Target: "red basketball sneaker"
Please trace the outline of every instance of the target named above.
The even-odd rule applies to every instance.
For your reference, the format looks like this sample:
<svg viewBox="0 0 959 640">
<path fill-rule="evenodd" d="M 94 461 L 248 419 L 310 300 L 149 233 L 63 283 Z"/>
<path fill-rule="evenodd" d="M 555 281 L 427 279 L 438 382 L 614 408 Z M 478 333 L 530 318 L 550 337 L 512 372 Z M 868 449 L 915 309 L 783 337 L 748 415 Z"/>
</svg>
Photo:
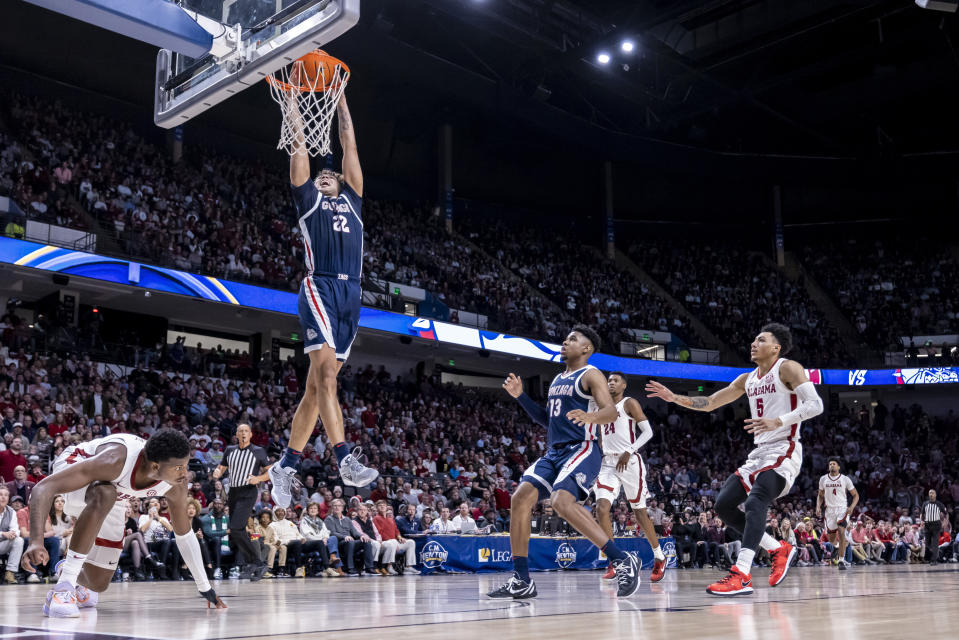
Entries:
<svg viewBox="0 0 959 640">
<path fill-rule="evenodd" d="M 752 581 L 750 575 L 744 574 L 734 565 L 727 576 L 707 587 L 706 591 L 711 594 L 721 596 L 732 596 L 753 593 Z"/>
<path fill-rule="evenodd" d="M 777 550 L 769 552 L 772 557 L 772 569 L 769 578 L 769 585 L 773 587 L 779 584 L 784 580 L 792 562 L 796 554 L 796 549 L 784 540 Z"/>
<path fill-rule="evenodd" d="M 654 559 L 654 566 L 650 578 L 650 582 L 657 582 L 663 579 L 665 573 L 666 565 L 666 559 L 658 560 L 660 559 Z"/>
<path fill-rule="evenodd" d="M 606 572 L 603 577 L 604 580 L 615 579 L 616 575 L 615 570 L 612 564 L 610 563 Z"/>
</svg>

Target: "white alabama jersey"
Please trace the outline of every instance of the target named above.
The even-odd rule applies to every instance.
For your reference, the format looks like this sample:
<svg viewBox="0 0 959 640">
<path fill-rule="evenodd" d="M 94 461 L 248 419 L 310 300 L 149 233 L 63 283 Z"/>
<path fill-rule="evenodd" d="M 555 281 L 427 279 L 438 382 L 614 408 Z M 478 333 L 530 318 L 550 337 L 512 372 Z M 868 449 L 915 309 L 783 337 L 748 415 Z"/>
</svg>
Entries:
<svg viewBox="0 0 959 640">
<path fill-rule="evenodd" d="M 126 501 L 132 498 L 141 498 L 161 496 L 166 494 L 172 487 L 168 482 L 160 481 L 141 489 L 134 489 L 132 484 L 140 459 L 140 454 L 144 449 L 146 441 L 140 437 L 129 434 L 115 434 L 68 447 L 60 456 L 65 456 L 65 463 L 69 465 L 95 456 L 98 449 L 104 445 L 119 443 L 126 447 L 126 458 L 121 474 L 111 483 L 117 488 L 117 502 Z"/>
<path fill-rule="evenodd" d="M 796 409 L 798 405 L 798 399 L 796 394 L 788 389 L 780 377 L 780 367 L 787 360 L 780 358 L 763 377 L 758 377 L 759 368 L 750 373 L 745 384 L 746 392 L 750 406 L 752 418 L 772 417 L 777 418 Z M 755 445 L 775 442 L 783 440 L 796 441 L 800 434 L 798 421 L 771 431 L 760 433 L 754 436 Z"/>
<path fill-rule="evenodd" d="M 602 438 L 602 448 L 604 456 L 613 454 L 618 455 L 631 449 L 631 445 L 636 441 L 640 431 L 635 420 L 630 417 L 625 408 L 628 397 L 624 397 L 620 402 L 616 403 L 617 417 L 613 423 L 599 425 Z M 590 406 L 590 412 L 597 411 L 598 408 L 593 401 Z"/>
<path fill-rule="evenodd" d="M 848 476 L 841 474 L 835 478 L 826 473 L 820 479 L 818 488 L 824 492 L 825 504 L 827 508 L 846 509 L 848 505 L 846 492 L 854 488 L 854 484 Z"/>
</svg>

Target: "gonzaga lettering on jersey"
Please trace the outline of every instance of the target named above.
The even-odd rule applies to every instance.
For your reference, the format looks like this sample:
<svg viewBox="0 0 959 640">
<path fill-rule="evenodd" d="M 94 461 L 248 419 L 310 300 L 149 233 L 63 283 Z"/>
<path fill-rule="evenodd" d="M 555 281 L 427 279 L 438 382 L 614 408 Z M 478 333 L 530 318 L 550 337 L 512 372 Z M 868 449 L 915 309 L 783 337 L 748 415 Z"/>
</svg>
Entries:
<svg viewBox="0 0 959 640">
<path fill-rule="evenodd" d="M 589 364 L 582 368 L 572 372 L 559 374 L 554 379 L 549 388 L 547 406 L 548 417 L 547 444 L 551 447 L 566 443 L 596 440 L 598 436 L 597 425 L 579 426 L 566 417 L 567 413 L 576 409 L 588 412 L 592 396 L 583 389 L 582 378 L 588 370 L 596 368 Z"/>
<path fill-rule="evenodd" d="M 348 184 L 344 184 L 340 193 L 336 198 L 329 198 L 320 193 L 311 179 L 301 186 L 292 188 L 294 202 L 297 211 L 299 228 L 303 238 L 305 263 L 309 275 L 318 275 L 344 279 L 360 279 L 362 271 L 363 245 L 363 223 L 361 217 L 362 199 Z"/>
<path fill-rule="evenodd" d="M 348 357 L 358 329 L 362 295 L 360 283 L 363 257 L 363 226 L 361 215 L 362 199 L 348 184 L 344 184 L 340 194 L 335 198 L 323 196 L 311 180 L 300 186 L 292 188 L 304 249 L 304 260 L 309 274 L 301 283 L 298 299 L 298 314 L 304 337 L 304 353 L 321 349 L 325 343 L 334 350 L 337 360 L 345 361 Z"/>
</svg>

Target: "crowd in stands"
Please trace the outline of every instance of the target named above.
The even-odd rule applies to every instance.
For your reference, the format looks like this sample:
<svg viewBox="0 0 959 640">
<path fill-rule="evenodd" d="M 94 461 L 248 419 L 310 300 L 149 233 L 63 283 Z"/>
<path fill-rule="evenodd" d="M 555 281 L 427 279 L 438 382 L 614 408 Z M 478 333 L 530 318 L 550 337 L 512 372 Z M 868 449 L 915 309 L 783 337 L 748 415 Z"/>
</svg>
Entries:
<svg viewBox="0 0 959 640">
<path fill-rule="evenodd" d="M 792 282 L 767 258 L 729 243 L 686 239 L 681 243 L 639 239 L 630 243 L 629 256 L 727 344 L 744 354 L 761 326 L 768 322 L 782 322 L 792 330 L 796 347 L 792 356 L 808 367 L 845 366 L 852 359 L 837 331 L 832 327 L 801 285 Z"/>
<path fill-rule="evenodd" d="M 0 192 L 11 196 L 32 215 L 43 221 L 79 228 L 88 226 L 78 201 L 114 242 L 100 243 L 101 252 L 114 250 L 166 266 L 295 291 L 304 272 L 301 244 L 282 163 L 265 164 L 223 155 L 211 149 L 193 149 L 179 162 L 173 162 L 166 149 L 145 139 L 128 123 L 39 98 L 11 93 L 6 113 L 11 131 L 0 133 Z M 596 327 L 607 344 L 605 351 L 617 352 L 625 328 L 670 331 L 693 347 L 713 347 L 694 331 L 688 317 L 596 251 L 577 228 L 522 226 L 496 218 L 457 218 L 456 229 L 478 246 L 478 251 L 447 232 L 428 207 L 367 199 L 365 203 L 365 276 L 424 288 L 446 307 L 488 315 L 491 328 L 558 341 L 571 323 L 584 322 Z M 643 239 L 630 243 L 629 255 L 724 342 L 737 350 L 748 344 L 756 328 L 769 319 L 786 323 L 798 337 L 796 357 L 811 367 L 848 365 L 852 359 L 840 337 L 799 284 L 794 283 L 762 256 L 727 244 L 689 240 L 681 244 Z M 959 262 L 945 247 L 918 242 L 900 243 L 852 239 L 806 247 L 803 258 L 809 272 L 829 291 L 869 345 L 882 349 L 900 343 L 900 336 L 957 332 L 956 286 Z"/>
<path fill-rule="evenodd" d="M 508 531 L 510 495 L 526 466 L 544 451 L 545 437 L 505 395 L 440 383 L 436 376 L 394 375 L 380 367 L 347 365 L 342 373 L 340 393 L 349 444 L 360 446 L 383 478 L 358 493 L 342 485 L 332 452 L 321 429 L 316 430 L 299 466 L 304 488 L 289 511 L 273 510 L 268 490 L 263 492 L 249 529 L 267 559 L 279 561 L 274 575 L 341 575 L 360 572 L 399 573 L 411 563 L 409 536 L 460 531 L 468 521 L 485 531 Z M 305 371 L 294 362 L 274 363 L 253 377 L 232 378 L 229 371 L 194 365 L 188 373 L 171 369 L 170 349 L 128 371 L 96 364 L 87 356 L 52 353 L 30 357 L 24 350 L 10 350 L 12 332 L 4 331 L 0 343 L 1 476 L 18 521 L 26 517 L 30 485 L 48 474 L 50 462 L 71 443 L 114 433 L 150 434 L 165 426 L 185 431 L 195 444 L 190 470 L 197 529 L 206 540 L 210 575 L 226 575 L 231 557 L 224 508 L 229 482 L 211 477 L 239 423 L 250 423 L 257 443 L 274 459 L 282 453 Z M 948 509 L 943 530 L 952 535 L 951 519 L 959 499 L 959 477 L 955 476 L 957 416 L 930 416 L 917 406 L 887 408 L 882 404 L 856 414 L 840 407 L 802 427 L 806 465 L 791 493 L 777 502 L 770 514 L 771 532 L 805 541 L 801 562 L 818 563 L 833 559 L 814 509 L 818 477 L 824 472 L 828 456 L 839 455 L 863 498 L 850 536 L 862 538 L 856 529 L 906 541 L 919 516 L 917 507 L 927 489 L 936 489 Z M 723 481 L 737 467 L 750 444 L 732 407 L 707 415 L 643 403 L 657 433 L 646 449 L 650 488 L 657 501 L 649 511 L 662 534 L 674 536 L 681 565 L 722 564 L 736 557 L 736 535 L 717 522 L 712 503 Z M 127 548 L 131 577 L 175 577 L 183 576 L 161 501 L 154 505 L 131 504 Z M 542 502 L 536 511 L 537 531 L 547 536 L 572 533 Z M 636 521 L 622 499 L 612 511 L 618 533 L 636 536 Z M 69 519 L 51 514 L 50 546 L 70 535 Z M 894 556 L 882 551 L 882 560 L 902 560 L 900 545 Z M 878 546 L 863 548 L 874 561 Z M 910 548 L 907 559 L 923 551 Z M 955 557 L 949 543 L 942 551 Z M 342 546 L 348 534 L 355 544 Z"/>
<path fill-rule="evenodd" d="M 278 165 L 263 165 L 201 149 L 175 164 L 164 149 L 145 140 L 127 123 L 39 99 L 13 94 L 9 113 L 21 141 L 5 135 L 2 154 L 3 186 L 21 203 L 29 204 L 41 188 L 48 198 L 56 176 L 58 203 L 66 193 L 72 194 L 111 234 L 125 254 L 145 258 L 157 264 L 217 276 L 266 284 L 275 288 L 296 289 L 304 273 L 301 242 L 284 170 Z M 570 323 L 524 288 L 518 279 L 486 256 L 458 243 L 425 208 L 367 198 L 364 203 L 366 275 L 426 289 L 448 307 L 486 314 L 499 328 L 529 333 Z M 46 215 L 46 220 L 77 227 L 69 217 Z M 23 160 L 21 144 L 29 150 L 35 160 Z"/>
<path fill-rule="evenodd" d="M 559 340 L 559 334 L 573 324 L 573 320 L 526 289 L 517 274 L 491 259 L 489 254 L 476 250 L 457 237 L 447 233 L 438 220 L 426 207 L 367 201 L 365 268 L 369 276 L 424 288 L 450 308 L 475 312 L 488 316 L 491 326 L 516 334 Z"/>
<path fill-rule="evenodd" d="M 0 195 L 11 198 L 33 218 L 43 222 L 80 229 L 84 229 L 86 225 L 81 212 L 67 203 L 68 186 L 73 177 L 70 165 L 62 164 L 52 167 L 47 162 L 35 160 L 31 154 L 25 153 L 20 143 L 8 132 L 0 131 Z M 11 226 L 3 230 L 9 235 L 21 237 L 25 231 L 23 221 L 16 221 L 17 228 Z"/>
<path fill-rule="evenodd" d="M 457 222 L 461 231 L 487 252 L 495 257 L 566 312 L 568 316 L 594 327 L 603 339 L 606 351 L 619 353 L 618 345 L 625 337 L 621 329 L 657 330 L 676 333 L 691 346 L 705 346 L 705 340 L 695 332 L 685 314 L 657 295 L 627 271 L 618 267 L 589 244 L 581 230 L 554 224 L 549 227 L 523 225 L 485 217 L 481 220 L 466 218 Z M 546 325 L 546 332 L 566 331 L 566 327 Z"/>
<path fill-rule="evenodd" d="M 859 333 L 863 342 L 878 350 L 898 351 L 911 345 L 902 339 L 907 336 L 938 335 L 953 335 L 959 333 L 959 256 L 939 241 L 926 238 L 837 237 L 803 248 L 802 260 L 811 277 L 826 289 Z"/>
</svg>

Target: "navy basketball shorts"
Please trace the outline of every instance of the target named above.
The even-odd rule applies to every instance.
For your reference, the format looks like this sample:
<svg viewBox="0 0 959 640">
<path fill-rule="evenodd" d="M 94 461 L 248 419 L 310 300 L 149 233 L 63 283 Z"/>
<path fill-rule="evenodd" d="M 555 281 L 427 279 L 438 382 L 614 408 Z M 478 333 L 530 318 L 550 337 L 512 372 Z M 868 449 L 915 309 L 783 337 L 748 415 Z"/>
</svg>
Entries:
<svg viewBox="0 0 959 640">
<path fill-rule="evenodd" d="M 302 279 L 298 296 L 298 314 L 304 336 L 304 353 L 320 349 L 323 344 L 328 344 L 335 352 L 337 361 L 346 361 L 357 333 L 361 309 L 361 286 L 357 280 L 315 276 Z"/>
<path fill-rule="evenodd" d="M 540 500 L 547 498 L 554 492 L 561 489 L 570 493 L 580 502 L 585 500 L 600 471 L 603 458 L 601 449 L 596 441 L 583 441 L 551 448 L 524 471 L 521 482 L 529 482 L 538 489 Z"/>
</svg>

